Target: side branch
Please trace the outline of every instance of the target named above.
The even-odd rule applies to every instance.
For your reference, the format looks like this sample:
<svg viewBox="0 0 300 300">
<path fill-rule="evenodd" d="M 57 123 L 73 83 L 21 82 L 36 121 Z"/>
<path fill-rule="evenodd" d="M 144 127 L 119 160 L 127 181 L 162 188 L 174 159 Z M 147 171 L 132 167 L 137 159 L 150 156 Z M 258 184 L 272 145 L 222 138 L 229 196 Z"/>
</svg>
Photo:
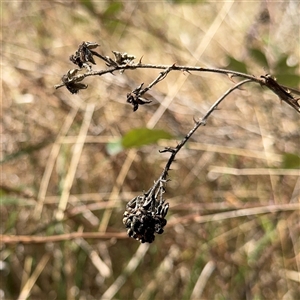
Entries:
<svg viewBox="0 0 300 300">
<path fill-rule="evenodd" d="M 295 98 L 290 91 L 292 88 L 285 87 L 281 85 L 273 78 L 269 74 L 261 76 L 260 78 L 247 74 L 230 70 L 214 68 L 207 68 L 190 66 L 164 65 L 157 65 L 136 63 L 138 64 L 115 65 L 110 67 L 105 70 L 93 71 L 91 70 L 83 74 L 75 76 L 69 76 L 71 72 L 77 73 L 78 69 L 70 70 L 67 74 L 63 76 L 62 83 L 54 86 L 57 89 L 65 86 L 73 93 L 77 93 L 81 89 L 86 89 L 88 86 L 78 82 L 89 76 L 101 76 L 109 73 L 112 74 L 117 71 L 124 72 L 125 70 L 146 69 L 159 69 L 164 70 L 148 87 L 142 90 L 143 95 L 156 84 L 165 78 L 167 74 L 171 71 L 201 72 L 216 73 L 248 79 L 261 85 L 265 86 L 278 96 L 281 100 L 285 102 L 299 113 L 300 113 L 300 98 Z"/>
<path fill-rule="evenodd" d="M 206 125 L 206 121 L 207 119 L 211 114 L 226 97 L 232 92 L 240 87 L 246 83 L 253 81 L 251 79 L 247 79 L 245 80 L 240 82 L 233 87 L 231 88 L 222 95 L 211 107 L 203 117 L 203 118 L 195 122 L 195 125 L 190 131 L 181 141 L 175 148 L 167 148 L 159 152 L 171 152 L 171 155 L 161 175 L 156 183 L 158 185 L 160 181 L 165 181 L 167 178 L 168 172 L 170 169 L 171 165 L 175 159 L 176 155 L 200 126 L 204 126 Z"/>
<path fill-rule="evenodd" d="M 156 84 L 165 78 L 170 71 L 203 72 L 217 73 L 226 75 L 232 77 L 238 77 L 250 80 L 268 88 L 276 94 L 282 100 L 295 109 L 300 114 L 300 98 L 294 98 L 289 89 L 281 85 L 273 78 L 269 74 L 259 77 L 231 70 L 216 68 L 209 68 L 190 66 L 171 65 L 142 64 L 141 58 L 138 63 L 134 62 L 135 56 L 116 51 L 112 51 L 114 55 L 114 59 L 100 54 L 94 50 L 99 46 L 97 43 L 89 42 L 83 42 L 78 48 L 74 54 L 70 56 L 70 60 L 80 68 L 78 69 L 70 69 L 62 78 L 62 84 L 56 85 L 56 89 L 65 86 L 71 93 L 76 94 L 79 90 L 88 88 L 87 84 L 80 83 L 83 79 L 89 76 L 101 76 L 108 73 L 112 74 L 116 71 L 120 71 L 122 74 L 125 70 L 146 69 L 158 69 L 163 70 L 157 78 L 147 87 L 142 89 L 143 84 L 142 84 L 127 96 L 127 102 L 133 104 L 134 111 L 138 109 L 138 105 L 148 103 L 151 102 L 140 97 L 144 94 Z M 97 57 L 104 61 L 108 68 L 106 70 L 92 71 L 92 65 L 96 64 L 94 57 Z M 87 70 L 84 74 L 76 74 L 84 68 Z"/>
</svg>

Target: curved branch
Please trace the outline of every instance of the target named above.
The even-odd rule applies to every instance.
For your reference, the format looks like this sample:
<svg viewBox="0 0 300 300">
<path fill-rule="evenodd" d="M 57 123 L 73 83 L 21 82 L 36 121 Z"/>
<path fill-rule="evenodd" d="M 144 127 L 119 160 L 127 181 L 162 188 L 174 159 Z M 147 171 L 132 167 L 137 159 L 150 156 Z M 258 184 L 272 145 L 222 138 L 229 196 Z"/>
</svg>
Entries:
<svg viewBox="0 0 300 300">
<path fill-rule="evenodd" d="M 233 87 L 228 90 L 215 102 L 203 117 L 203 118 L 196 121 L 194 126 L 181 141 L 175 148 L 167 148 L 159 152 L 171 152 L 171 156 L 167 162 L 165 167 L 157 182 L 155 184 L 151 189 L 156 189 L 156 188 L 161 181 L 165 181 L 167 178 L 168 172 L 170 169 L 171 165 L 175 159 L 176 155 L 200 126 L 204 126 L 206 125 L 206 121 L 211 114 L 218 106 L 230 93 L 239 88 L 243 85 L 247 83 L 252 81 L 251 79 L 247 79 L 238 83 Z"/>
</svg>

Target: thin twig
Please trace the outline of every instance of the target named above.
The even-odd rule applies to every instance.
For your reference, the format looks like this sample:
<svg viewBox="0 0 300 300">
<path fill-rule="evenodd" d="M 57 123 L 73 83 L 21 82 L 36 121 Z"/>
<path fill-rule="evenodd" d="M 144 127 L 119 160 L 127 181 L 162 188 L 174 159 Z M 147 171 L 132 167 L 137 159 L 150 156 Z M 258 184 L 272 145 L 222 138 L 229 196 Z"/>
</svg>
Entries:
<svg viewBox="0 0 300 300">
<path fill-rule="evenodd" d="M 56 242 L 67 241 L 79 238 L 88 239 L 124 239 L 129 237 L 125 233 L 121 232 L 108 232 L 104 233 L 98 232 L 73 232 L 71 233 L 64 234 L 49 236 L 44 236 L 22 235 L 0 235 L 0 243 L 9 244 L 23 243 L 24 244 L 41 244 L 51 242 Z"/>
<path fill-rule="evenodd" d="M 299 203 L 288 203 L 290 204 L 272 205 L 264 206 L 241 209 L 223 212 L 214 214 L 199 216 L 199 214 L 194 214 L 180 218 L 176 218 L 168 222 L 168 226 L 173 226 L 179 223 L 184 224 L 190 221 L 193 221 L 199 223 L 204 223 L 223 220 L 240 217 L 262 214 L 281 212 L 288 211 L 299 211 L 300 209 Z M 48 236 L 17 235 L 0 235 L 0 243 L 9 244 L 23 243 L 26 244 L 44 243 L 51 242 L 58 242 L 80 238 L 89 239 L 124 239 L 128 238 L 127 234 L 122 232 L 107 232 L 103 233 L 99 232 L 73 232 L 71 233 L 58 235 Z"/>
<path fill-rule="evenodd" d="M 248 176 L 255 175 L 255 176 L 259 175 L 280 176 L 300 176 L 300 170 L 298 169 L 284 169 L 264 168 L 248 168 L 240 169 L 227 167 L 211 166 L 210 165 L 209 170 L 210 173 L 215 172 L 213 173 L 228 174 L 237 176 L 241 176 L 245 175 Z"/>
<path fill-rule="evenodd" d="M 180 150 L 186 143 L 194 133 L 200 126 L 205 126 L 208 118 L 211 114 L 226 97 L 232 92 L 237 89 L 244 84 L 253 81 L 249 79 L 240 82 L 233 87 L 231 88 L 222 95 L 211 107 L 204 116 L 203 118 L 195 122 L 195 125 L 190 131 L 175 148 L 167 148 L 159 152 L 171 152 L 170 158 L 169 158 L 163 171 L 159 178 L 154 185 L 149 191 L 149 195 L 151 195 L 152 191 L 156 190 L 161 181 L 165 181 L 167 178 L 168 172 L 177 154 Z"/>
<path fill-rule="evenodd" d="M 270 213 L 274 213 L 284 211 L 299 211 L 300 207 L 299 203 L 292 203 L 290 204 L 272 205 L 257 207 L 242 209 L 224 212 L 213 214 L 200 216 L 199 214 L 192 214 L 181 218 L 177 218 L 168 222 L 169 226 L 173 226 L 178 223 L 183 224 L 187 223 L 191 221 L 198 223 L 202 223 L 213 222 L 229 219 L 248 216 L 255 215 Z"/>
<path fill-rule="evenodd" d="M 239 77 L 246 79 L 249 79 L 260 84 L 265 85 L 265 80 L 262 78 L 258 78 L 253 75 L 246 74 L 241 72 L 230 70 L 218 68 L 209 68 L 196 66 L 192 66 L 176 65 L 177 64 L 169 65 L 162 65 L 150 64 L 134 63 L 136 64 L 115 65 L 117 66 L 110 67 L 104 70 L 92 71 L 87 72 L 73 77 L 73 80 L 69 82 L 75 81 L 74 82 L 78 80 L 78 78 L 83 79 L 90 76 L 101 76 L 107 74 L 111 74 L 117 71 L 133 70 L 140 69 L 152 69 L 167 70 L 169 69 L 174 71 L 187 72 L 203 72 L 225 74 L 223 75 Z M 57 89 L 66 85 L 62 83 L 55 86 L 56 90 Z"/>
<path fill-rule="evenodd" d="M 140 92 L 141 95 L 145 93 L 153 87 L 153 86 L 161 81 L 166 78 L 167 74 L 175 67 L 175 64 L 174 64 L 170 66 L 165 69 L 164 71 L 160 72 L 159 76 L 156 79 Z"/>
<path fill-rule="evenodd" d="M 75 238 L 96 239 L 108 239 L 112 238 L 121 239 L 128 237 L 124 234 L 120 233 L 94 233 L 86 232 L 84 233 L 78 232 L 68 234 L 51 236 L 40 236 L 32 235 L 24 236 L 4 235 L 0 235 L 0 241 L 5 244 L 24 243 L 38 243 L 57 242 L 67 240 L 71 240 Z M 262 213 L 278 211 L 282 211 L 297 210 L 299 207 L 298 203 L 295 210 L 295 205 L 288 204 L 286 205 L 277 205 L 257 207 L 245 207 L 248 205 L 245 205 L 242 207 L 234 205 L 235 210 L 229 213 L 230 215 L 235 214 L 235 211 L 241 211 L 247 208 L 248 214 L 253 214 L 253 210 L 256 214 Z M 190 205 L 186 204 L 182 206 L 173 207 L 173 210 L 190 210 L 192 207 L 198 211 L 202 209 L 214 210 L 218 208 L 222 210 L 226 209 L 233 209 L 232 205 L 230 205 L 219 203 L 214 203 L 207 205 L 192 203 Z M 91 205 L 79 207 L 78 210 L 82 211 L 86 209 L 93 210 L 102 209 L 103 207 L 97 206 L 101 204 L 91 204 Z M 182 219 L 179 221 L 183 223 L 196 217 L 198 221 L 199 214 L 186 216 Z M 201 217 L 202 222 L 210 222 L 213 215 L 209 215 Z M 170 222 L 169 225 L 173 225 L 178 223 L 178 219 Z M 72 213 L 68 211 L 68 215 L 71 216 L 76 214 L 76 212 Z M 225 214 L 225 217 L 221 214 L 221 219 L 226 218 L 229 214 Z M 295 198 L 297 201 L 297 195 Z"/>
<path fill-rule="evenodd" d="M 176 64 L 170 65 L 145 64 L 139 63 L 134 63 L 136 64 L 115 65 L 117 66 L 110 67 L 104 70 L 90 71 L 73 77 L 73 81 L 75 81 L 79 78 L 83 79 L 90 76 L 101 76 L 107 74 L 111 74 L 117 71 L 133 70 L 140 69 L 154 69 L 174 71 L 189 72 L 202 72 L 223 74 L 229 76 L 238 77 L 246 79 L 250 79 L 255 82 L 260 84 L 266 86 L 281 98 L 287 97 L 293 99 L 292 95 L 286 90 L 289 89 L 295 93 L 299 93 L 298 90 L 281 85 L 274 79 L 269 74 L 258 77 L 237 71 L 219 68 L 211 68 L 195 66 L 191 66 L 177 65 Z M 57 89 L 62 87 L 66 84 L 61 84 L 55 85 L 56 90 Z"/>
<path fill-rule="evenodd" d="M 81 238 L 76 238 L 75 241 L 86 253 L 89 257 L 92 263 L 102 277 L 107 278 L 111 276 L 111 270 L 100 257 L 98 254 L 90 245 L 85 239 Z"/>
</svg>

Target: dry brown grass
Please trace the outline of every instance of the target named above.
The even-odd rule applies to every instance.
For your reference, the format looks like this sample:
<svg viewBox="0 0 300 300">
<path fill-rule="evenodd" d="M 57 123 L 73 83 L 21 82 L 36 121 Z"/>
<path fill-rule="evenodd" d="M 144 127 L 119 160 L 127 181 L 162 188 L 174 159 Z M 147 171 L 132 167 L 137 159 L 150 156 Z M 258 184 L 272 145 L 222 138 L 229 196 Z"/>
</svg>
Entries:
<svg viewBox="0 0 300 300">
<path fill-rule="evenodd" d="M 2 40 L 1 179 L 1 240 L 0 299 L 289 299 L 300 299 L 299 149 L 299 115 L 269 91 L 254 85 L 249 85 L 229 96 L 211 116 L 206 127 L 199 128 L 187 147 L 180 152 L 171 172 L 166 195 L 170 207 L 166 229 L 152 244 L 140 244 L 127 237 L 122 222 L 124 207 L 128 201 L 150 187 L 160 174 L 169 155 L 157 152 L 165 146 L 173 146 L 193 127 L 193 117 L 201 117 L 215 100 L 233 84 L 224 75 L 172 73 L 149 93 L 154 103 L 133 113 L 125 95 L 142 82 L 149 83 L 159 74 L 154 70 L 127 71 L 122 75 L 88 78 L 89 88 L 73 96 L 65 89 L 54 90 L 63 74 L 72 67 L 68 59 L 82 41 L 99 42 L 101 54 L 111 55 L 111 49 L 142 57 L 145 63 L 194 65 L 226 68 L 227 55 L 245 63 L 249 73 L 259 76 L 274 70 L 282 55 L 287 55 L 289 65 L 299 65 L 299 2 L 268 2 L 271 21 L 264 24 L 257 19 L 262 9 L 261 2 L 205 2 L 197 4 L 180 4 L 148 2 L 119 3 L 88 1 L 21 1 L 2 3 Z M 145 126 L 165 129 L 174 135 L 174 140 L 130 150 L 111 156 L 106 152 L 106 144 L 132 129 Z M 250 46 L 262 49 L 270 63 L 268 71 L 249 54 Z M 95 69 L 104 67 L 100 62 Z"/>
</svg>

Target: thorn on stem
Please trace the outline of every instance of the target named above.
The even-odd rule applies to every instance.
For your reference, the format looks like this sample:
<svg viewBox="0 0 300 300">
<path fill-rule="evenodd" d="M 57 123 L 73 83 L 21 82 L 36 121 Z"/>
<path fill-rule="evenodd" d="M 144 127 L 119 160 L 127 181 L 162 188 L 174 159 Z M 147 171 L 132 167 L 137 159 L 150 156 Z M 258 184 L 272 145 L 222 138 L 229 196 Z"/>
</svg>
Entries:
<svg viewBox="0 0 300 300">
<path fill-rule="evenodd" d="M 158 151 L 161 153 L 169 152 L 174 153 L 176 150 L 173 148 L 169 147 L 165 147 L 165 149 L 161 150 Z"/>
</svg>

